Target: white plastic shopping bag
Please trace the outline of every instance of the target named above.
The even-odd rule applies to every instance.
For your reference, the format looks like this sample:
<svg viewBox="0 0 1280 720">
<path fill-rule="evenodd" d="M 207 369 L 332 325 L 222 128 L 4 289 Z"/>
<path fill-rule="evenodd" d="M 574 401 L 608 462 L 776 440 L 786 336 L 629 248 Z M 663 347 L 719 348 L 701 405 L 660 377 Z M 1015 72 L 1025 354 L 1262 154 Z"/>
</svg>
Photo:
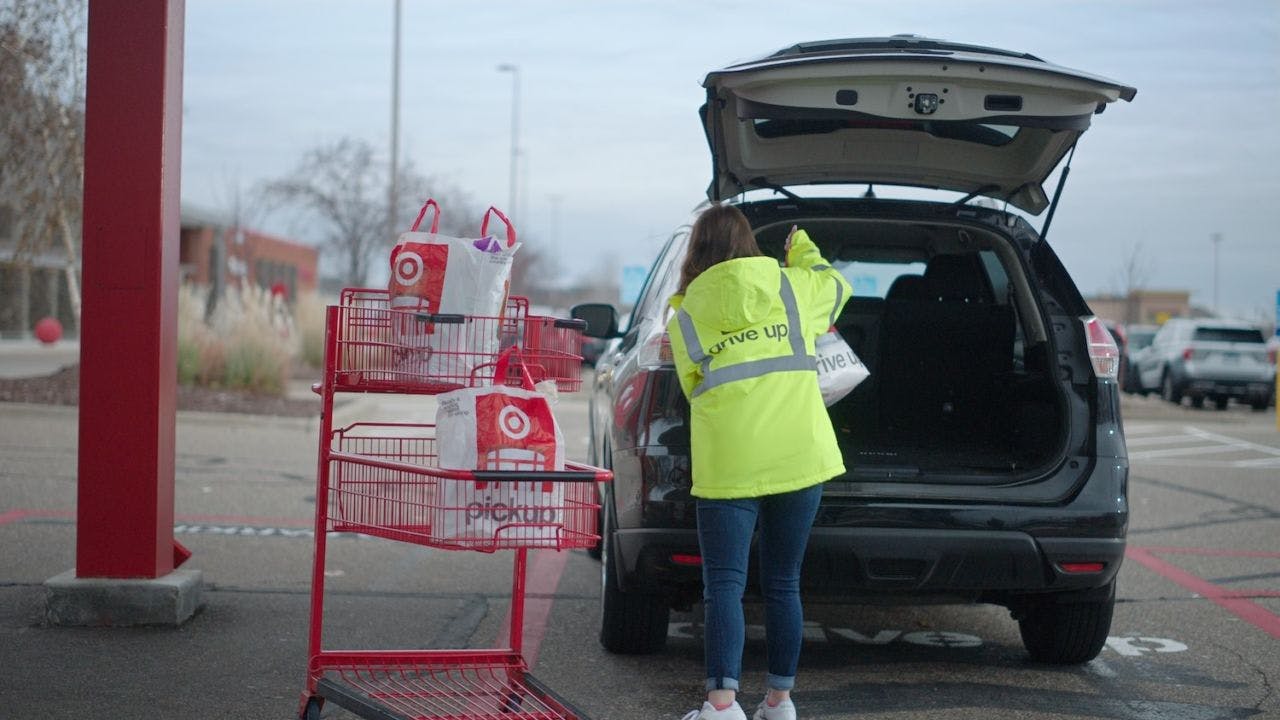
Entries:
<svg viewBox="0 0 1280 720">
<path fill-rule="evenodd" d="M 834 328 L 818 338 L 816 342 L 816 357 L 819 386 L 825 405 L 829 407 L 847 395 L 869 376 L 869 370 L 838 332 Z"/>
<path fill-rule="evenodd" d="M 564 470 L 564 440 L 547 397 L 536 391 L 503 386 L 456 389 L 438 396 L 436 419 L 438 465 L 443 469 L 460 470 L 544 472 Z"/>
<path fill-rule="evenodd" d="M 502 212 L 491 206 L 482 220 L 479 238 L 459 238 L 438 233 L 440 210 L 434 200 L 428 200 L 408 232 L 402 234 L 391 254 L 391 276 L 388 288 L 392 308 L 408 308 L 425 314 L 444 313 L 483 316 L 500 316 L 508 295 L 512 262 L 518 246 L 514 227 Z M 505 243 L 488 234 L 489 220 L 494 214 L 505 224 Z M 435 210 L 429 232 L 418 230 L 425 215 L 431 208 Z"/>
<path fill-rule="evenodd" d="M 503 386 L 458 389 L 438 396 L 436 423 L 436 447 L 440 469 L 479 471 L 505 471 L 518 478 L 520 473 L 558 471 L 564 469 L 564 439 L 547 398 L 537 391 Z M 480 481 L 442 480 L 439 492 L 440 521 L 434 524 L 433 533 L 437 538 L 476 542 L 505 538 L 518 539 L 521 544 L 544 541 L 553 547 L 565 520 L 563 483 L 501 479 Z"/>
<path fill-rule="evenodd" d="M 409 231 L 401 235 L 391 254 L 391 275 L 388 286 L 389 301 L 392 312 L 392 338 L 399 355 L 396 369 L 405 381 L 412 381 L 415 377 L 465 385 L 473 368 L 492 361 L 500 346 L 499 330 L 508 295 L 513 257 L 519 247 L 513 225 L 498 209 L 490 207 L 483 218 L 479 238 L 456 238 L 438 233 L 440 210 L 434 200 L 428 200 Z M 495 214 L 505 225 L 505 242 L 488 235 L 489 220 Z M 427 211 L 435 209 L 429 232 L 419 230 Z M 454 317 L 449 323 L 435 322 L 432 317 L 443 314 Z"/>
</svg>

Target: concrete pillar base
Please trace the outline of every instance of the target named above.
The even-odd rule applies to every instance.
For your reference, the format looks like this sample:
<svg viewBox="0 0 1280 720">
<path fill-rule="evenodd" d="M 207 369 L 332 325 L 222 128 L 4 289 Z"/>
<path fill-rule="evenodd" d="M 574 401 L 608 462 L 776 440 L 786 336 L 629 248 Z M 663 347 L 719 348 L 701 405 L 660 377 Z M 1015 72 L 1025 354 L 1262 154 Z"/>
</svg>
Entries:
<svg viewBox="0 0 1280 720">
<path fill-rule="evenodd" d="M 46 622 L 52 626 L 95 626 L 180 625 L 190 618 L 203 604 L 201 571 L 178 569 L 163 577 L 148 579 L 76 578 L 74 569 L 46 580 Z"/>
</svg>

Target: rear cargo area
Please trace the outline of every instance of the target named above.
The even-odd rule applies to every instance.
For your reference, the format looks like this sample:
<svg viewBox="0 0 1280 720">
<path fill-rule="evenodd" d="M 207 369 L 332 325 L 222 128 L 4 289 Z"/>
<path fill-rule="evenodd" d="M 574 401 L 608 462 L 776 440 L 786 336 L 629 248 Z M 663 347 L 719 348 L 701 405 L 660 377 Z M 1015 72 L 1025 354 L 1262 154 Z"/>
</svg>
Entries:
<svg viewBox="0 0 1280 720">
<path fill-rule="evenodd" d="M 908 477 L 927 473 L 990 475 L 993 481 L 1029 471 L 1054 459 L 1064 436 L 1062 402 L 1050 360 L 1047 337 L 1037 302 L 1013 249 L 996 235 L 983 239 L 941 228 L 923 234 L 915 227 L 897 247 L 903 258 L 925 259 L 923 273 L 905 273 L 893 279 L 883 294 L 852 297 L 836 321 L 836 328 L 872 372 L 869 378 L 829 410 L 850 471 Z M 882 261 L 895 250 L 853 242 L 829 250 L 847 266 L 862 255 Z M 907 243 L 924 235 L 932 238 L 928 244 Z"/>
</svg>

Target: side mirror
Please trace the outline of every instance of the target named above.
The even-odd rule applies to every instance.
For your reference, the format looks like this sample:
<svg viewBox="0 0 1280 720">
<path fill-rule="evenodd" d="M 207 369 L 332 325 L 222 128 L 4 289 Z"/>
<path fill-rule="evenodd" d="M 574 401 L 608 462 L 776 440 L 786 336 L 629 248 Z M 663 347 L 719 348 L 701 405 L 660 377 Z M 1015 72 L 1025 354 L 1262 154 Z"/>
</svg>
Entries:
<svg viewBox="0 0 1280 720">
<path fill-rule="evenodd" d="M 571 307 L 571 318 L 585 321 L 588 325 L 584 333 L 588 337 L 607 339 L 619 337 L 618 320 L 617 310 L 611 305 L 604 303 L 585 303 Z"/>
</svg>

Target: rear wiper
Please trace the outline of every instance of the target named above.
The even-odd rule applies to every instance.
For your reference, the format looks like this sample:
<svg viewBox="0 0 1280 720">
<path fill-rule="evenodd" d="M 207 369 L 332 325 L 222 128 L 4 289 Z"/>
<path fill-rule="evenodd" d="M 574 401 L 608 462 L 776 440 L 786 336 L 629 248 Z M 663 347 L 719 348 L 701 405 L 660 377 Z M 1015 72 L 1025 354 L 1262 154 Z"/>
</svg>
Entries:
<svg viewBox="0 0 1280 720">
<path fill-rule="evenodd" d="M 980 195 L 985 194 L 1000 188 L 998 184 L 988 184 L 979 187 L 972 192 L 949 205 L 946 209 L 950 210 L 964 205 L 969 201 Z"/>
</svg>

